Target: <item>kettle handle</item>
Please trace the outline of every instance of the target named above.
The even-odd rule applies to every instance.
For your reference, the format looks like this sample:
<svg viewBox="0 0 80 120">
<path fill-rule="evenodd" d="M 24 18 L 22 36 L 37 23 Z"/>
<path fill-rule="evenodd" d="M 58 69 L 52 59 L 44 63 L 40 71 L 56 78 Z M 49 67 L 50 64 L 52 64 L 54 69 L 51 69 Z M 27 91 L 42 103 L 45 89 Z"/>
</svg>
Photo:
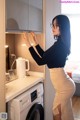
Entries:
<svg viewBox="0 0 80 120">
<path fill-rule="evenodd" d="M 30 69 L 30 65 L 29 60 L 26 60 L 28 67 L 29 68 L 25 71 L 29 71 Z"/>
</svg>

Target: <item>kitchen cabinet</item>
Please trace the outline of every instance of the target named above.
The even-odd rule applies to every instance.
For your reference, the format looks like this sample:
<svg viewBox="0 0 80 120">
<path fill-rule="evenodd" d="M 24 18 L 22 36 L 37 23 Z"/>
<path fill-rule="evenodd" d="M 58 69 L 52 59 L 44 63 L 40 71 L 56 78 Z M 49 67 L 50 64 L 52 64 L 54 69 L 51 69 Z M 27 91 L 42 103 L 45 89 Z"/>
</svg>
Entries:
<svg viewBox="0 0 80 120">
<path fill-rule="evenodd" d="M 29 0 L 29 30 L 42 31 L 43 27 L 42 28 L 43 24 L 43 15 L 42 8 L 43 10 L 42 5 L 42 0 Z"/>
<path fill-rule="evenodd" d="M 4 48 L 5 42 L 5 0 L 0 0 L 0 115 L 1 113 L 1 112 L 5 112 L 5 88 L 4 90 L 5 86 L 4 83 L 5 79 L 5 75 L 4 77 L 5 71 L 5 52 Z M 1 119 L 1 115 L 0 117 Z"/>
<path fill-rule="evenodd" d="M 6 0 L 6 31 L 10 31 L 8 30 L 13 31 L 35 31 L 42 32 L 43 18 L 43 9 L 42 9 L 43 7 L 42 0 Z"/>
</svg>

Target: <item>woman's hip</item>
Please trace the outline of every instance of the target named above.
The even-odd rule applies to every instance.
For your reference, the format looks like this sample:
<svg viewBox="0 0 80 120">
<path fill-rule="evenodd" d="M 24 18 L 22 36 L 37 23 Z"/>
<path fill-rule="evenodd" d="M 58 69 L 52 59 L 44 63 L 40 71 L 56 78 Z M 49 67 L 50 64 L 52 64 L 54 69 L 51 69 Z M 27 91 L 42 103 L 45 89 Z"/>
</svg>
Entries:
<svg viewBox="0 0 80 120">
<path fill-rule="evenodd" d="M 52 68 L 54 69 L 50 69 L 50 75 L 52 83 L 56 91 L 62 92 L 66 92 L 68 89 L 68 91 L 72 91 L 75 92 L 75 84 L 73 80 L 66 74 L 63 68 Z"/>
</svg>

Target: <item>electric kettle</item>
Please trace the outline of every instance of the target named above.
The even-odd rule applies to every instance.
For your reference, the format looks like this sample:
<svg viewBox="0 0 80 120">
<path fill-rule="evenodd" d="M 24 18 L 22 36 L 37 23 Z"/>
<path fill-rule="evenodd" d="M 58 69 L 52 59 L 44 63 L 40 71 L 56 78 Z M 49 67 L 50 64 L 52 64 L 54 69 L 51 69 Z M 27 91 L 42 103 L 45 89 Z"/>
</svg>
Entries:
<svg viewBox="0 0 80 120">
<path fill-rule="evenodd" d="M 29 61 L 30 60 L 20 57 L 16 59 L 16 71 L 18 78 L 24 78 L 26 75 L 26 71 L 29 71 L 30 68 Z M 26 65 L 27 63 L 27 67 L 26 69 Z"/>
</svg>

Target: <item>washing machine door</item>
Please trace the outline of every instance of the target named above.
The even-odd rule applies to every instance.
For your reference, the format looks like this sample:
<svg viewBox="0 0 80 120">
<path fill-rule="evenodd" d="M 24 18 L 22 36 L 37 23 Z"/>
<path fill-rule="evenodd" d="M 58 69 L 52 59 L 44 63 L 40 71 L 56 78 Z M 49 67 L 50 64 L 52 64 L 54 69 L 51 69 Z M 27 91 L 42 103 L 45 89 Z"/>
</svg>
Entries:
<svg viewBox="0 0 80 120">
<path fill-rule="evenodd" d="M 42 105 L 38 103 L 37 103 L 33 105 L 29 111 L 29 112 L 27 116 L 26 120 L 44 120 L 44 109 Z"/>
</svg>

